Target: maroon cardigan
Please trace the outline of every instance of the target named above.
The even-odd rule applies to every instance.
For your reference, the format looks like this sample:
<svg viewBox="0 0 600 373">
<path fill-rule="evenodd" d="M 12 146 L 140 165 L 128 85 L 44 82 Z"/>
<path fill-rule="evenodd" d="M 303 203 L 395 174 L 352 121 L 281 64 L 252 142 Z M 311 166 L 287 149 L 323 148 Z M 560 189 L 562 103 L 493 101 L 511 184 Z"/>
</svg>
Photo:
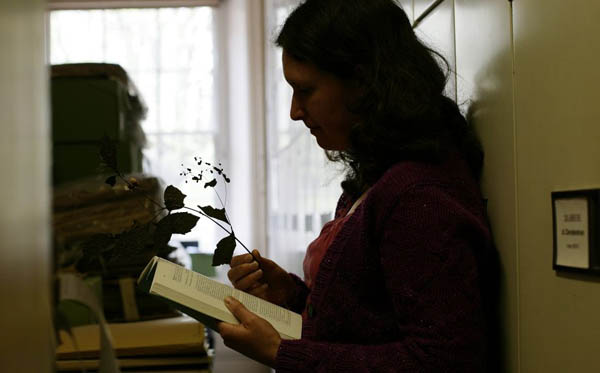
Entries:
<svg viewBox="0 0 600 373">
<path fill-rule="evenodd" d="M 298 284 L 295 298 L 289 307 L 299 313 L 307 306 L 308 316 L 303 325 L 301 340 L 282 340 L 276 360 L 276 372 L 485 372 L 487 335 L 483 304 L 486 257 L 494 250 L 479 187 L 462 159 L 455 157 L 437 165 L 414 162 L 402 162 L 389 169 L 374 186 L 337 235 L 323 258 L 311 293 L 297 276 L 292 275 Z M 335 214 L 353 202 L 342 194 Z"/>
</svg>

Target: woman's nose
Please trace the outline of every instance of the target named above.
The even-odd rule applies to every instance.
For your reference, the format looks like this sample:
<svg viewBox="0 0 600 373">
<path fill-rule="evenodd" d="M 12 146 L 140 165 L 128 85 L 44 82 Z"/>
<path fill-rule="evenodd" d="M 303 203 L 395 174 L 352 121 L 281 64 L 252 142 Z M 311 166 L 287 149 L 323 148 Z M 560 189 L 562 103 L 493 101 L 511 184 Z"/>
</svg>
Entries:
<svg viewBox="0 0 600 373">
<path fill-rule="evenodd" d="M 300 120 L 304 117 L 304 111 L 301 106 L 297 99 L 295 94 L 292 96 L 290 114 L 290 118 L 295 121 Z"/>
</svg>

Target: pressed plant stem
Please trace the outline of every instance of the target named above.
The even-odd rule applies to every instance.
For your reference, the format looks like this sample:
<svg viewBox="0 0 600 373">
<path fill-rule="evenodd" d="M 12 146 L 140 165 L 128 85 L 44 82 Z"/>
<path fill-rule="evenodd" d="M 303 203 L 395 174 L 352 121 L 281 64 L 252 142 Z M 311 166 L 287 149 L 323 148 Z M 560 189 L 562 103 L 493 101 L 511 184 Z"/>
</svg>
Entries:
<svg viewBox="0 0 600 373">
<path fill-rule="evenodd" d="M 258 264 L 260 269 L 262 269 L 261 265 L 259 261 L 254 255 L 245 245 L 245 244 L 236 237 L 233 230 L 233 228 L 230 224 L 231 232 L 224 227 L 217 221 L 210 216 L 199 210 L 198 210 L 185 206 L 183 208 L 187 209 L 207 218 L 226 232 L 234 237 L 235 241 L 237 241 L 252 257 Z M 161 209 L 159 213 L 167 208 L 154 200 L 146 193 L 140 188 L 135 186 L 131 183 L 117 170 L 112 169 L 122 181 L 132 190 L 136 189 L 140 191 L 147 199 Z M 222 205 L 223 204 L 217 192 L 217 195 Z M 225 209 L 223 205 L 228 221 L 229 218 Z"/>
<path fill-rule="evenodd" d="M 226 232 L 231 235 L 233 235 L 234 239 L 249 253 L 258 264 L 260 269 L 261 268 L 260 263 L 256 257 L 253 254 L 245 245 L 245 244 L 236 237 L 232 228 L 231 232 L 224 227 L 217 221 L 208 215 L 198 210 L 185 206 L 183 207 L 186 209 L 195 212 L 209 219 L 210 220 Z"/>
<path fill-rule="evenodd" d="M 231 220 L 227 212 L 225 205 L 222 200 L 218 192 L 217 192 L 215 188 L 214 190 L 224 211 L 225 216 L 228 221 L 231 228 L 231 233 L 234 237 L 244 248 L 253 258 L 258 264 L 259 265 L 259 269 L 263 269 L 262 268 L 259 261 L 258 260 L 253 254 L 242 242 L 237 239 L 237 237 L 234 232 L 233 227 L 231 223 Z M 225 190 L 227 194 L 227 192 L 226 187 L 225 185 Z"/>
</svg>

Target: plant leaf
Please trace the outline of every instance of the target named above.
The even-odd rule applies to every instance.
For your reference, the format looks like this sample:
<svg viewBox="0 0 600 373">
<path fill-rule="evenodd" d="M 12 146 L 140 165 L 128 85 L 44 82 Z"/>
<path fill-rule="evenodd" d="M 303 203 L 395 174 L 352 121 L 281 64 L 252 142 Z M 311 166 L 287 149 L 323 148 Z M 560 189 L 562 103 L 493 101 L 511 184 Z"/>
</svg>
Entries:
<svg viewBox="0 0 600 373">
<path fill-rule="evenodd" d="M 113 175 L 113 176 L 108 177 L 104 182 L 112 187 L 116 184 L 116 176 Z"/>
<path fill-rule="evenodd" d="M 117 241 L 113 235 L 104 233 L 96 234 L 79 243 L 80 249 L 82 253 L 81 257 L 76 264 L 77 271 L 84 273 L 103 268 L 102 267 L 102 260 L 105 255 L 109 255 L 114 248 Z"/>
<path fill-rule="evenodd" d="M 171 233 L 178 234 L 185 234 L 190 232 L 192 228 L 194 228 L 198 221 L 199 217 L 195 215 L 185 212 L 178 213 L 174 213 L 166 216 L 158 222 L 158 228 L 163 227 L 168 228 Z"/>
<path fill-rule="evenodd" d="M 215 187 L 217 183 L 217 181 L 218 180 L 214 179 L 213 180 L 204 184 L 204 188 L 209 187 Z"/>
<path fill-rule="evenodd" d="M 156 224 L 157 225 L 153 235 L 154 249 L 158 249 L 162 248 L 167 245 L 171 238 L 172 234 L 169 224 L 160 224 L 164 218 Z"/>
<path fill-rule="evenodd" d="M 196 224 L 200 217 L 186 212 L 181 213 L 176 213 L 170 214 L 161 219 L 156 225 L 156 229 L 153 236 L 154 247 L 159 249 L 167 245 L 171 238 L 172 234 L 185 234 L 191 231 L 191 230 Z"/>
<path fill-rule="evenodd" d="M 104 135 L 100 143 L 100 157 L 103 163 L 112 170 L 117 171 L 117 150 L 115 142 L 110 139 L 107 135 Z"/>
<path fill-rule="evenodd" d="M 228 224 L 230 224 L 227 218 L 225 213 L 225 209 L 216 209 L 211 206 L 207 205 L 209 206 L 198 206 L 201 210 L 203 212 L 207 215 L 211 217 L 222 221 Z"/>
<path fill-rule="evenodd" d="M 148 249 L 153 247 L 153 240 L 154 236 L 153 227 L 153 222 L 142 224 L 136 224 L 130 229 L 115 236 L 116 241 L 114 248 L 110 253 L 106 253 L 103 257 L 105 260 L 108 267 L 121 266 L 127 263 L 132 263 L 137 258 L 144 257 L 149 250 Z"/>
<path fill-rule="evenodd" d="M 224 264 L 228 264 L 231 262 L 234 250 L 235 250 L 236 244 L 235 236 L 231 233 L 230 235 L 222 239 L 218 242 L 217 247 L 214 252 L 212 266 L 218 266 Z"/>
<path fill-rule="evenodd" d="M 171 185 L 170 185 L 165 189 L 164 196 L 164 200 L 166 208 L 171 211 L 183 208 L 184 204 L 183 200 L 185 199 L 186 195 L 182 193 L 179 189 Z"/>
</svg>

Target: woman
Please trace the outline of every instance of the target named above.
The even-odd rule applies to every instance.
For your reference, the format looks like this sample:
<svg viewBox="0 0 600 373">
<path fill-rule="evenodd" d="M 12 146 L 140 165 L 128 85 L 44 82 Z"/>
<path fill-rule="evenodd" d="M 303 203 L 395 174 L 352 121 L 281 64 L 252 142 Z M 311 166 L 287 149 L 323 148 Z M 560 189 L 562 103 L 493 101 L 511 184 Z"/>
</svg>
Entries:
<svg viewBox="0 0 600 373">
<path fill-rule="evenodd" d="M 488 370 L 490 331 L 487 320 L 490 277 L 489 259 L 494 253 L 478 183 L 483 155 L 479 143 L 453 101 L 443 95 L 446 78 L 433 53 L 418 41 L 404 12 L 393 0 L 306 0 L 288 17 L 276 41 L 283 49 L 284 76 L 293 89 L 290 117 L 303 122 L 331 160 L 345 162 L 348 170 L 334 220 L 324 226 L 320 236 L 309 246 L 304 264 L 305 281 L 255 253 L 261 268 L 249 254 L 233 257 L 229 277 L 235 287 L 303 314 L 302 340 L 281 340 L 271 325 L 231 298 L 226 303 L 242 324 L 236 325 L 221 323 L 218 329 L 227 345 L 282 372 L 349 372 L 374 371 L 431 372 L 480 372 Z"/>
</svg>

